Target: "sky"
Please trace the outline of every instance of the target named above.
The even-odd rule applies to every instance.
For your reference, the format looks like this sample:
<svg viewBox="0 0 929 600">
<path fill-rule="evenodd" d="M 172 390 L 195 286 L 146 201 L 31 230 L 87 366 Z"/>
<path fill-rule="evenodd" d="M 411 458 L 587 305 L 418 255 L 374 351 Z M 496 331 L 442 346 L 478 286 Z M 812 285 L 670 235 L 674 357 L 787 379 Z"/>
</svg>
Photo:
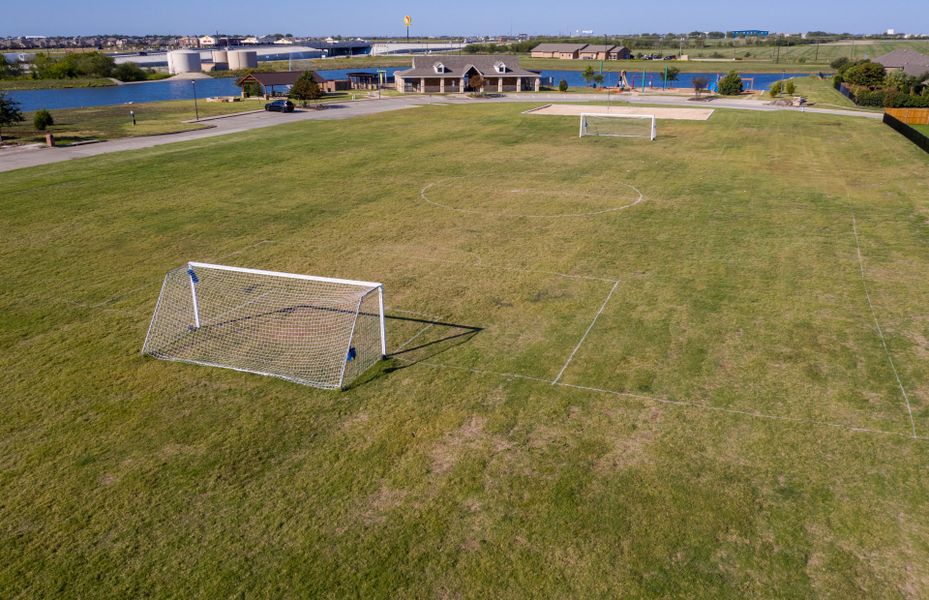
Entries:
<svg viewBox="0 0 929 600">
<path fill-rule="evenodd" d="M 815 31 L 875 33 L 891 28 L 904 32 L 929 34 L 929 0 L 883 0 L 879 3 L 861 0 L 698 0 L 645 0 L 621 2 L 566 2 L 562 0 L 470 0 L 464 1 L 392 0 L 271 0 L 263 3 L 252 0 L 151 0 L 143 3 L 124 0 L 46 0 L 38 5 L 15 0 L 5 6 L 0 24 L 0 36 L 35 35 L 83 35 L 107 33 L 138 34 L 202 34 L 217 32 L 246 34 L 291 33 L 298 36 L 335 35 L 403 35 L 403 15 L 413 16 L 411 35 L 567 34 L 577 30 L 593 30 L 596 35 L 647 32 L 723 31 L 737 29 L 756 29 L 791 32 Z"/>
</svg>

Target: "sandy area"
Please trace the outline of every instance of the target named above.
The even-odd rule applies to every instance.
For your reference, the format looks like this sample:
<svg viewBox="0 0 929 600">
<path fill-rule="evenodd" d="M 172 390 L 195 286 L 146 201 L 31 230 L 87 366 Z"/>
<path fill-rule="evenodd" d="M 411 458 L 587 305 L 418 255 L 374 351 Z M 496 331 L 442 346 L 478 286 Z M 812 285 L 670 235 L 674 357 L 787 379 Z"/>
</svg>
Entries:
<svg viewBox="0 0 929 600">
<path fill-rule="evenodd" d="M 633 107 L 624 105 L 618 106 L 610 106 L 583 104 L 550 104 L 527 111 L 523 114 L 574 116 L 582 114 L 621 114 L 654 116 L 658 119 L 684 120 L 707 121 L 713 113 L 713 109 L 699 108 Z"/>
</svg>

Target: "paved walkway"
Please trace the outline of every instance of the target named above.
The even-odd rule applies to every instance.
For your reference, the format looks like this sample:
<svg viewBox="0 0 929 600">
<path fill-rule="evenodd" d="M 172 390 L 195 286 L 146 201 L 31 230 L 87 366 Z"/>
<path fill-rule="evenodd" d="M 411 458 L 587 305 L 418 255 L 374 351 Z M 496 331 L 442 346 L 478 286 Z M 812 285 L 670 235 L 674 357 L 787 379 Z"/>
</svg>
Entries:
<svg viewBox="0 0 929 600">
<path fill-rule="evenodd" d="M 310 120 L 337 120 L 427 105 L 449 105 L 487 103 L 503 103 L 604 102 L 608 98 L 603 94 L 521 93 L 483 99 L 474 99 L 463 96 L 425 96 L 415 95 L 333 104 L 325 110 L 305 110 L 287 114 L 267 112 L 256 112 L 210 120 L 211 128 L 167 135 L 126 138 L 71 147 L 49 148 L 41 146 L 13 147 L 0 149 L 0 172 L 8 171 L 121 151 L 147 148 L 165 144 L 207 138 L 289 123 Z M 616 100 L 630 103 L 709 108 L 722 108 L 763 111 L 781 111 L 802 112 L 799 108 L 771 106 L 755 100 L 731 99 L 717 99 L 710 102 L 691 102 L 679 97 L 624 94 L 620 97 L 612 96 Z M 804 112 L 877 119 L 883 118 L 881 113 L 811 107 Z"/>
</svg>

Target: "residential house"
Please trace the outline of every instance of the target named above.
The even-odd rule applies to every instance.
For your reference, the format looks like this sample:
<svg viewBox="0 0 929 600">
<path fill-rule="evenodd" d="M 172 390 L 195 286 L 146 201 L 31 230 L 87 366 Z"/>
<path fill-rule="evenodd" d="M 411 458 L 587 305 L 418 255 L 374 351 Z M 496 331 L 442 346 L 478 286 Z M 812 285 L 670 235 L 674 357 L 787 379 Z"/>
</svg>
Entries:
<svg viewBox="0 0 929 600">
<path fill-rule="evenodd" d="M 504 92 L 539 91 L 541 78 L 538 73 L 522 69 L 516 56 L 504 55 L 458 55 L 454 56 L 436 55 L 413 56 L 412 68 L 394 73 L 396 89 L 401 92 L 426 93 L 442 93 L 451 92 L 460 93 L 476 91 L 489 92 Z M 477 90 L 472 85 L 476 74 L 483 81 L 483 85 Z"/>
</svg>

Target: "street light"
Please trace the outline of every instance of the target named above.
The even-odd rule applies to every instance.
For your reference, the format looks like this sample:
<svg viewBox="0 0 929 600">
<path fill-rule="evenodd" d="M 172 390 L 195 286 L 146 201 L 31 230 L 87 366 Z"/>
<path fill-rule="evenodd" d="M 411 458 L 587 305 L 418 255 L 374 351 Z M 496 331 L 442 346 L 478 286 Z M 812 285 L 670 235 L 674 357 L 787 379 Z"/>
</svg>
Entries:
<svg viewBox="0 0 929 600">
<path fill-rule="evenodd" d="M 198 121 L 199 119 L 199 114 L 197 98 L 196 87 L 196 80 L 191 80 L 193 90 L 195 109 L 195 120 Z"/>
</svg>

